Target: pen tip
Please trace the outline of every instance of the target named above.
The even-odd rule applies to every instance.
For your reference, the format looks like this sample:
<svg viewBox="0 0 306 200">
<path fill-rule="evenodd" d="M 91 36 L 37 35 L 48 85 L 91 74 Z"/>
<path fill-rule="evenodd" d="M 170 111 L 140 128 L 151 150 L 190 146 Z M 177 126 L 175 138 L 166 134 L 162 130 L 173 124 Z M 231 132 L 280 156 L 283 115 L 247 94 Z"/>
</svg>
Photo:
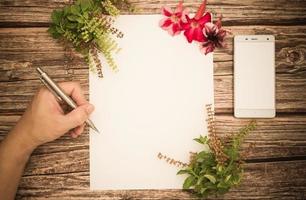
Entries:
<svg viewBox="0 0 306 200">
<path fill-rule="evenodd" d="M 100 134 L 100 131 L 94 126 L 93 125 L 93 130 L 96 130 L 94 131 Z"/>
<path fill-rule="evenodd" d="M 96 131 L 94 132 L 100 133 L 100 132 L 89 118 L 87 121 L 86 121 L 90 128 L 92 128 L 92 129 Z"/>
</svg>

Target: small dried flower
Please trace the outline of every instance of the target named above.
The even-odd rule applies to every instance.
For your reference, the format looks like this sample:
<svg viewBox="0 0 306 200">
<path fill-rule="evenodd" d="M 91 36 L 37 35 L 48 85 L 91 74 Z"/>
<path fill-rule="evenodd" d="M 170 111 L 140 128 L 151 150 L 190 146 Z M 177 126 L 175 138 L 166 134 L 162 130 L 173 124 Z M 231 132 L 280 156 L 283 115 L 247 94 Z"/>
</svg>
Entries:
<svg viewBox="0 0 306 200">
<path fill-rule="evenodd" d="M 165 30 L 167 30 L 170 35 L 174 36 L 179 34 L 182 30 L 181 23 L 186 20 L 185 16 L 187 15 L 187 10 L 183 8 L 183 2 L 180 2 L 174 12 L 169 8 L 168 7 L 164 7 L 162 8 L 162 12 L 165 17 L 165 18 L 160 21 L 159 26 Z"/>
<path fill-rule="evenodd" d="M 220 48 L 224 47 L 224 39 L 227 33 L 227 31 L 222 28 L 221 23 L 222 18 L 221 16 L 215 24 L 214 24 L 210 22 L 206 23 L 203 30 L 203 33 L 205 37 L 205 41 L 202 41 L 204 42 L 200 44 L 200 50 L 206 55 L 211 52 L 213 52 L 215 48 Z"/>
<path fill-rule="evenodd" d="M 181 167 L 186 167 L 189 165 L 187 164 L 182 162 L 174 159 L 162 154 L 162 153 L 159 152 L 157 156 L 160 160 L 164 160 L 171 165 L 175 165 L 175 166 L 179 167 L 183 168 Z"/>
<path fill-rule="evenodd" d="M 98 75 L 98 77 L 103 78 L 103 75 L 101 61 L 99 59 L 98 52 L 96 48 L 94 47 L 92 48 L 91 48 L 89 53 L 91 54 L 96 68 Z"/>
<path fill-rule="evenodd" d="M 212 109 L 212 105 L 210 104 L 208 105 L 206 105 L 207 114 L 208 116 L 207 120 L 208 126 L 208 135 L 209 139 L 208 143 L 209 147 L 216 157 L 217 162 L 222 165 L 228 160 L 228 156 L 223 152 L 224 147 L 222 142 L 221 142 L 220 138 L 217 137 L 215 129 L 215 121 L 214 112 Z"/>
</svg>

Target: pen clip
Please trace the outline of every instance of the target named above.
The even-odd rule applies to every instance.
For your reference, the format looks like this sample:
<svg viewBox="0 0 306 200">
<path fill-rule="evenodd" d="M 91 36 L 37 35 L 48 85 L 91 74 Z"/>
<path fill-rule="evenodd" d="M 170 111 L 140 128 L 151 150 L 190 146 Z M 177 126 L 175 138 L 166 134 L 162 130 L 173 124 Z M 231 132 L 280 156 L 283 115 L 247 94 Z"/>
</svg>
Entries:
<svg viewBox="0 0 306 200">
<path fill-rule="evenodd" d="M 42 82 L 47 88 L 57 99 L 57 100 L 61 102 L 62 100 L 62 98 L 50 87 L 46 81 L 43 81 L 45 80 L 41 77 L 39 77 Z"/>
</svg>

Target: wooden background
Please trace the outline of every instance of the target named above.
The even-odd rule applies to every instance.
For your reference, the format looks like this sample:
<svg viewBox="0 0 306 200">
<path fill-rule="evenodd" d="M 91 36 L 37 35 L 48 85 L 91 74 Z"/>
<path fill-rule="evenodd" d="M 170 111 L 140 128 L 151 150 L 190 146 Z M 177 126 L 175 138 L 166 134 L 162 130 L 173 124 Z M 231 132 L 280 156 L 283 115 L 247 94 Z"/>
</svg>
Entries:
<svg viewBox="0 0 306 200">
<path fill-rule="evenodd" d="M 208 0 L 208 9 L 215 13 L 222 13 L 224 17 L 224 26 L 234 34 L 273 34 L 276 38 L 276 69 L 277 117 L 269 120 L 258 120 L 258 129 L 248 136 L 243 146 L 242 153 L 251 144 L 255 145 L 246 161 L 244 178 L 242 184 L 221 198 L 230 199 L 306 199 L 306 44 L 306 0 Z M 37 89 L 41 84 L 35 72 L 35 66 L 43 66 L 58 81 L 70 80 L 79 81 L 88 94 L 88 69 L 80 57 L 74 52 L 68 51 L 49 36 L 46 31 L 50 21 L 50 14 L 53 9 L 69 4 L 69 0 L 0 0 L 0 140 L 2 140 L 21 115 Z M 89 140 L 87 131 L 81 137 L 73 140 L 66 136 L 38 148 L 33 154 L 22 179 L 16 199 L 40 198 L 67 199 L 71 198 L 80 199 L 108 199 L 113 200 L 122 199 L 195 199 L 189 193 L 178 190 L 114 191 L 92 192 L 89 189 Z M 217 117 L 217 130 L 220 136 L 236 130 L 248 121 L 233 118 L 233 41 L 231 36 L 227 39 L 228 48 L 216 52 L 214 56 L 214 64 L 215 98 Z M 153 13 L 159 13 L 161 6 L 166 4 L 174 7 L 178 1 L 173 0 L 157 1 L 133 0 L 132 2 L 138 9 L 138 14 Z M 200 1 L 185 0 L 186 5 L 194 9 L 199 5 Z"/>
</svg>

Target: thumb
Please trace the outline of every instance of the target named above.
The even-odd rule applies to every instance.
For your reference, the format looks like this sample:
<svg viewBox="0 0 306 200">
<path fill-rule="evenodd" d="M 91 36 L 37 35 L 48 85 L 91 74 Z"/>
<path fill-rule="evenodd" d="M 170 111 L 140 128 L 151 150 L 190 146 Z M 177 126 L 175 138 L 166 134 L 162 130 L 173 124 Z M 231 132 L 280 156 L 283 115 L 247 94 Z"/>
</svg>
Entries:
<svg viewBox="0 0 306 200">
<path fill-rule="evenodd" d="M 64 123 L 66 127 L 65 128 L 69 130 L 81 125 L 88 119 L 90 114 L 93 112 L 94 108 L 94 106 L 90 104 L 86 104 L 82 105 L 73 110 L 69 113 L 64 116 L 64 119 L 65 123 Z"/>
</svg>

